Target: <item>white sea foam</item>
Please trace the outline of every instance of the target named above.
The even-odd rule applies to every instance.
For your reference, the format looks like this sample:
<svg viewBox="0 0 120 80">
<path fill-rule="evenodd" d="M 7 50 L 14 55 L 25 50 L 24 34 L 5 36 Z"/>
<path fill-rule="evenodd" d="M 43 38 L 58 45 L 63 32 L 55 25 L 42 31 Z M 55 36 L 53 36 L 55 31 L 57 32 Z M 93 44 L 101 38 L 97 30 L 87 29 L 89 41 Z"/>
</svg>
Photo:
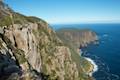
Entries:
<svg viewBox="0 0 120 80">
<path fill-rule="evenodd" d="M 108 34 L 104 34 L 103 37 L 108 37 Z"/>
<path fill-rule="evenodd" d="M 93 69 L 89 74 L 91 77 L 93 73 L 97 71 L 98 71 L 98 66 L 96 64 L 91 58 L 85 57 L 85 59 L 89 61 L 93 66 L 94 67 Z"/>
</svg>

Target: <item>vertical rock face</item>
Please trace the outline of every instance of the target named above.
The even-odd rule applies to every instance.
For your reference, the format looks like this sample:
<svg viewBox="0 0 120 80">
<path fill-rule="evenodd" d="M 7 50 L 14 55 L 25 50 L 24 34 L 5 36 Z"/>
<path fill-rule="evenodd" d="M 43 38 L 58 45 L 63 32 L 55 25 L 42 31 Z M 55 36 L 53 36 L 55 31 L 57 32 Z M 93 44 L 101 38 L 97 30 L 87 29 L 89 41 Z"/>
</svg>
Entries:
<svg viewBox="0 0 120 80">
<path fill-rule="evenodd" d="M 25 52 L 25 56 L 28 60 L 28 61 L 32 66 L 33 68 L 40 72 L 40 68 L 41 64 L 40 61 L 41 63 L 40 54 L 37 53 L 39 53 L 37 49 L 37 46 L 38 44 L 34 35 L 32 32 L 33 29 L 31 27 L 37 28 L 36 27 L 38 26 L 35 24 L 30 23 L 30 24 L 21 25 L 17 24 L 14 24 L 12 28 L 10 28 L 4 29 L 4 35 L 9 38 L 12 43 L 12 45 L 13 45 L 19 49 L 23 50 Z"/>
<path fill-rule="evenodd" d="M 17 65 L 16 64 L 15 58 L 12 54 L 11 50 L 8 49 L 6 43 L 0 38 L 0 76 L 3 77 L 1 75 L 8 75 L 14 72 L 20 72 L 19 66 Z"/>
<path fill-rule="evenodd" d="M 69 47 L 65 46 L 63 42 L 58 38 L 56 34 L 49 26 L 46 22 L 38 18 L 34 17 L 29 17 L 13 12 L 12 13 L 12 17 L 10 17 L 11 15 L 7 14 L 5 14 L 6 12 L 9 13 L 9 10 L 7 10 L 2 6 L 4 5 L 0 5 L 0 15 L 3 19 L 0 20 L 0 45 L 0 79 L 21 80 L 21 79 L 24 80 L 90 80 L 91 78 L 84 72 L 80 66 L 81 65 L 78 66 L 77 62 L 78 62 L 80 64 L 79 58 L 80 58 L 75 51 L 75 53 L 72 53 Z M 72 54 L 73 55 L 76 54 L 77 56 L 75 57 L 79 59 L 78 60 L 76 63 L 72 58 Z M 82 65 L 87 65 L 85 64 L 81 64 Z"/>
<path fill-rule="evenodd" d="M 79 48 L 79 47 L 83 47 L 88 46 L 86 45 L 92 42 L 94 42 L 98 40 L 98 37 L 95 32 L 92 31 L 88 29 L 73 29 L 67 28 L 69 29 L 61 29 L 57 31 L 58 36 L 63 39 L 67 39 L 65 40 L 72 42 L 70 43 L 74 43 L 72 44 L 76 46 Z"/>
</svg>

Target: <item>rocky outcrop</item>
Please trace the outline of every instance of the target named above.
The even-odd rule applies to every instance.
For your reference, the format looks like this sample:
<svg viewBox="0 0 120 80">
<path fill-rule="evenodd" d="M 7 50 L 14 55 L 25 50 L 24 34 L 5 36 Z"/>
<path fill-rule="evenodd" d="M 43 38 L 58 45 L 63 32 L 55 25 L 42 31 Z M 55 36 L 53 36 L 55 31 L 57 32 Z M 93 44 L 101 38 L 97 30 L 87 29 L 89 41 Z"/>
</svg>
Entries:
<svg viewBox="0 0 120 80">
<path fill-rule="evenodd" d="M 11 28 L 4 29 L 4 34 L 8 39 L 9 37 L 10 42 L 11 40 L 12 45 L 13 45 L 19 49 L 23 50 L 25 55 L 25 56 L 33 68 L 40 72 L 41 62 L 40 54 L 37 53 L 39 53 L 37 49 L 37 46 L 38 44 L 34 35 L 32 32 L 33 29 L 32 28 L 34 25 L 34 29 L 37 29 L 38 25 L 37 27 L 37 24 L 35 24 L 29 23 L 24 25 L 14 24 L 12 28 L 12 26 L 8 26 Z M 37 66 L 36 64 L 37 62 Z"/>
<path fill-rule="evenodd" d="M 28 17 L 15 12 L 9 13 L 11 14 L 6 14 L 2 20 L 1 18 L 0 27 L 0 79 L 17 80 L 89 80 L 92 78 L 87 75 L 84 69 L 84 72 L 83 70 L 86 65 L 89 67 L 89 64 L 83 64 L 86 63 L 86 61 L 78 55 L 76 51 L 74 52 L 72 52 L 70 48 L 63 43 L 57 36 L 55 32 L 51 29 L 47 23 L 41 19 L 34 17 Z M 2 9 L 0 8 L 1 11 L 8 11 L 1 4 Z M 3 16 L 1 13 L 0 15 Z M 74 56 L 72 55 L 75 55 L 75 58 Z"/>
</svg>

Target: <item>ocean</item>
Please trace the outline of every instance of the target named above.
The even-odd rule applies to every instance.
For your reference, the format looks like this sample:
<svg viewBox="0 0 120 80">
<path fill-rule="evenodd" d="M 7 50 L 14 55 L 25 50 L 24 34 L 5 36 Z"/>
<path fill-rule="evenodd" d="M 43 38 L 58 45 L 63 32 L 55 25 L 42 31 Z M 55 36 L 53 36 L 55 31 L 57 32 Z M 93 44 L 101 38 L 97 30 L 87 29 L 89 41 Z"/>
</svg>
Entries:
<svg viewBox="0 0 120 80">
<path fill-rule="evenodd" d="M 67 25 L 51 25 L 53 26 L 52 28 L 56 30 L 61 28 L 64 27 L 64 28 L 66 27 L 71 28 L 71 27 L 83 29 L 85 28 L 93 30 L 98 35 L 99 39 L 99 44 L 95 45 L 96 44 L 89 44 L 87 47 L 83 48 L 82 47 L 83 54 L 82 52 L 82 56 L 91 58 L 98 66 L 98 71 L 93 74 L 93 78 L 94 76 L 96 80 L 120 80 L 120 24 L 75 24 L 69 25 L 69 24 Z"/>
</svg>

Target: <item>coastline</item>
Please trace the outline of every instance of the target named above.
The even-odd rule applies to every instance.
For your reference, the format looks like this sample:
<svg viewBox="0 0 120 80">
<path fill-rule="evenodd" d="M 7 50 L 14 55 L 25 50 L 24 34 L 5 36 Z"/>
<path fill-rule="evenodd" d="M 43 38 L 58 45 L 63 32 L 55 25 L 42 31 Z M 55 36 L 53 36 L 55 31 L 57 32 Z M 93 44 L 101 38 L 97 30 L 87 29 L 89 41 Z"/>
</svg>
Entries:
<svg viewBox="0 0 120 80">
<path fill-rule="evenodd" d="M 90 58 L 86 57 L 84 57 L 85 59 L 91 63 L 91 67 L 89 72 L 88 73 L 89 76 L 92 76 L 94 72 L 95 73 L 97 70 L 98 72 L 98 65 L 95 64 L 97 63 L 93 62 L 95 61 Z"/>
<path fill-rule="evenodd" d="M 90 68 L 88 72 L 86 73 L 90 76 L 94 75 L 92 74 L 98 71 L 98 66 L 95 62 L 95 61 L 88 57 L 86 57 L 82 56 L 89 62 L 90 62 L 91 67 Z M 80 51 L 79 55 L 81 55 L 83 53 L 81 48 L 80 50 L 79 48 L 79 53 Z"/>
</svg>

